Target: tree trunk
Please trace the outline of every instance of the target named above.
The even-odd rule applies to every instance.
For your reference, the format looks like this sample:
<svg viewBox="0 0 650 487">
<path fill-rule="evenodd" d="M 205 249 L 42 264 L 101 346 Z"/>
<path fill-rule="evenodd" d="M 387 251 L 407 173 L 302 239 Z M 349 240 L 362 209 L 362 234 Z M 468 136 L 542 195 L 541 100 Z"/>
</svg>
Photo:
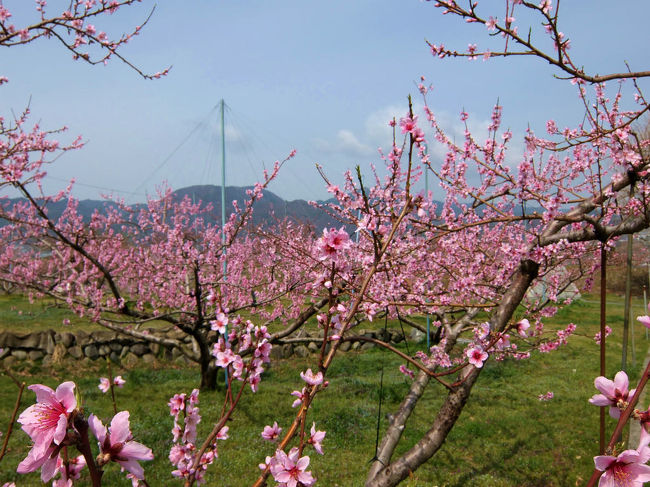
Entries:
<svg viewBox="0 0 650 487">
<path fill-rule="evenodd" d="M 474 385 L 483 368 L 468 367 L 463 373 L 463 382 L 448 394 L 429 431 L 409 450 L 396 460 L 384 466 L 373 478 L 366 481 L 366 487 L 393 487 L 397 485 L 431 457 L 439 450 L 461 413 Z M 500 332 L 504 330 L 517 307 L 520 303 L 533 280 L 537 277 L 539 265 L 531 260 L 521 261 L 519 269 L 515 272 L 512 281 L 501 302 L 492 315 L 490 322 L 491 331 Z"/>
<path fill-rule="evenodd" d="M 215 358 L 212 354 L 212 349 L 211 345 L 208 341 L 206 336 L 199 333 L 194 336 L 197 346 L 198 344 L 200 370 L 201 374 L 200 389 L 202 391 L 217 389 L 217 377 L 219 368 L 215 365 Z"/>
<path fill-rule="evenodd" d="M 210 356 L 207 361 L 201 356 L 201 374 L 200 391 L 217 390 L 217 375 L 219 369 L 215 366 L 214 361 L 214 357 Z"/>
</svg>

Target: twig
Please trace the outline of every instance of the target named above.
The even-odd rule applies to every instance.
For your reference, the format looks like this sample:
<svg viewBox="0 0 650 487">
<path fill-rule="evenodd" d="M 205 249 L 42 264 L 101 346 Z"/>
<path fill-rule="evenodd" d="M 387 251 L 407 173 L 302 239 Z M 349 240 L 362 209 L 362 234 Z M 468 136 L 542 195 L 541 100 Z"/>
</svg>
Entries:
<svg viewBox="0 0 650 487">
<path fill-rule="evenodd" d="M 6 452 L 8 446 L 8 442 L 13 430 L 13 426 L 15 422 L 18 410 L 19 410 L 23 392 L 26 384 L 23 382 L 18 383 L 19 390 L 16 401 L 3 443 L 0 452 L 0 461 L 2 460 Z M 5 373 L 15 381 L 16 381 L 8 371 L 4 369 Z"/>
</svg>

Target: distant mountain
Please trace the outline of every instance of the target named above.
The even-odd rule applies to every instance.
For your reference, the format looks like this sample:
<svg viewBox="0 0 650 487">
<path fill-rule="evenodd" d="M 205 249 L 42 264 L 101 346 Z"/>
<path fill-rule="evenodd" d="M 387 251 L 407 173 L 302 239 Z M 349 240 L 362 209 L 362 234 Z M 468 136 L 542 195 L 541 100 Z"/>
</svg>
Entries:
<svg viewBox="0 0 650 487">
<path fill-rule="evenodd" d="M 286 201 L 272 192 L 265 189 L 263 198 L 254 204 L 253 220 L 254 224 L 267 224 L 271 225 L 276 221 L 288 218 L 296 222 L 312 225 L 316 233 L 321 233 L 323 228 L 334 227 L 339 228 L 342 224 L 320 209 L 312 206 L 305 200 Z M 171 194 L 178 201 L 187 196 L 195 203 L 202 202 L 204 206 L 211 203 L 213 211 L 203 217 L 209 222 L 216 223 L 221 222 L 221 187 L 213 185 L 196 185 L 178 189 Z M 244 207 L 245 203 L 249 198 L 245 192 L 253 187 L 241 187 L 227 186 L 226 191 L 226 211 L 229 216 L 233 210 L 232 202 L 236 200 L 240 208 Z M 109 200 L 79 200 L 78 211 L 87 222 L 95 210 L 102 210 L 107 207 L 114 206 Z M 48 205 L 48 211 L 52 218 L 58 219 L 67 205 L 66 200 Z M 529 206 L 526 213 L 543 212 L 542 208 Z M 19 198 L 3 200 L 11 204 L 25 199 Z M 516 208 L 515 215 L 522 215 L 522 208 Z M 141 202 L 130 206 L 135 209 L 142 206 Z M 442 208 L 443 204 L 438 201 L 434 201 L 437 207 Z M 317 203 L 335 202 L 334 198 Z M 0 226 L 6 225 L 5 221 L 0 218 Z M 347 227 L 348 232 L 354 231 L 354 227 Z M 0 208 L 4 201 L 0 199 Z"/>
<path fill-rule="evenodd" d="M 305 200 L 286 201 L 272 192 L 265 189 L 263 198 L 255 203 L 253 213 L 253 222 L 257 224 L 271 224 L 286 217 L 294 221 L 312 225 L 318 234 L 326 227 L 340 227 L 341 223 L 333 219 L 325 212 L 312 206 Z M 213 185 L 197 185 L 178 189 L 172 193 L 173 198 L 179 201 L 186 196 L 195 203 L 201 202 L 205 205 L 211 204 L 213 210 L 206 216 L 206 220 L 212 223 L 221 222 L 221 188 Z M 96 210 L 102 211 L 107 207 L 115 206 L 111 201 L 86 199 L 78 202 L 78 211 L 87 222 Z M 244 207 L 245 203 L 249 198 L 245 192 L 253 187 L 226 187 L 226 211 L 229 216 L 233 210 L 232 202 L 236 200 L 240 208 Z M 59 218 L 67 205 L 67 201 L 63 200 L 48 205 L 48 214 L 55 220 Z M 24 197 L 5 200 L 8 204 L 24 201 Z M 142 204 L 129 205 L 134 209 L 142 206 Z M 7 224 L 0 219 L 0 226 Z M 0 206 L 4 205 L 0 199 Z"/>
<path fill-rule="evenodd" d="M 286 201 L 272 192 L 265 189 L 263 198 L 254 204 L 253 217 L 253 222 L 257 224 L 272 223 L 276 220 L 281 220 L 286 217 L 300 223 L 311 224 L 318 234 L 323 228 L 334 226 L 339 228 L 342 224 L 332 218 L 320 209 L 312 206 L 305 200 Z M 212 221 L 217 222 L 221 219 L 221 188 L 214 185 L 197 185 L 178 189 L 172 194 L 179 200 L 186 196 L 194 202 L 210 203 L 214 209 Z M 241 209 L 249 198 L 245 192 L 253 187 L 237 187 L 227 186 L 225 195 L 226 209 L 228 215 L 233 211 L 232 202 L 236 200 Z"/>
</svg>

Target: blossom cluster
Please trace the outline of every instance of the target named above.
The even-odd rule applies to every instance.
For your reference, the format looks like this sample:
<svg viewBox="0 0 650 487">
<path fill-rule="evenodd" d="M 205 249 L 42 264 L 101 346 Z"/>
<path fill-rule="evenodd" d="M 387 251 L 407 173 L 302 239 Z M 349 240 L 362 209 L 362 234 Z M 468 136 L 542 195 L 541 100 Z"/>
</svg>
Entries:
<svg viewBox="0 0 650 487">
<path fill-rule="evenodd" d="M 217 440 L 224 440 L 228 438 L 228 427 L 224 426 L 219 432 L 209 448 L 197 459 L 200 449 L 196 446 L 197 434 L 197 426 L 201 419 L 198 405 L 199 401 L 199 389 L 194 389 L 191 394 L 176 394 L 169 400 L 170 415 L 175 419 L 172 431 L 174 445 L 170 448 L 169 460 L 177 468 L 171 472 L 174 477 L 193 480 L 199 485 L 204 482 L 204 477 L 208 466 L 213 463 L 218 455 L 217 446 Z M 180 423 L 181 413 L 183 424 L 182 428 Z"/>
<path fill-rule="evenodd" d="M 643 419 L 650 417 L 650 408 L 645 413 L 635 409 L 632 413 L 632 417 L 641 421 L 641 432 L 639 446 L 635 449 L 627 449 L 617 455 L 602 455 L 594 457 L 595 468 L 603 473 L 599 481 L 599 487 L 641 487 L 644 482 L 650 481 L 650 466 L 646 465 L 650 458 L 650 435 L 648 431 L 650 424 Z M 633 389 L 629 390 L 629 382 L 626 372 L 620 371 L 615 376 L 613 381 L 601 376 L 595 379 L 595 385 L 600 393 L 593 396 L 589 401 L 593 405 L 604 407 L 609 407 L 609 415 L 616 419 L 620 418 L 622 411 L 629 407 L 629 402 L 637 390 Z"/>
<path fill-rule="evenodd" d="M 317 481 L 310 472 L 306 470 L 310 462 L 309 456 L 300 456 L 299 448 L 295 447 L 290 450 L 288 454 L 281 450 L 277 450 L 274 456 L 270 457 L 266 457 L 266 463 L 260 465 L 260 469 L 264 470 L 269 469 L 273 477 L 280 486 L 287 487 L 296 487 L 299 485 L 307 487 L 312 485 Z"/>
<path fill-rule="evenodd" d="M 247 382 L 250 386 L 252 391 L 256 392 L 264 369 L 263 364 L 269 363 L 272 346 L 269 340 L 271 337 L 266 326 L 256 326 L 249 320 L 242 320 L 239 316 L 231 320 L 221 310 L 216 313 L 216 319 L 212 321 L 212 328 L 221 335 L 213 347 L 212 354 L 216 359 L 216 365 L 229 371 L 229 376 L 241 381 Z M 251 358 L 246 361 L 242 358 L 243 353 L 251 352 Z M 228 323 L 232 326 L 229 333 L 225 335 Z M 236 352 L 232 350 L 236 347 Z"/>
<path fill-rule="evenodd" d="M 100 383 L 98 386 L 101 392 L 106 393 L 108 392 L 111 386 L 111 382 L 108 378 L 100 377 Z M 121 388 L 127 382 L 119 375 L 114 377 L 112 383 L 113 385 Z"/>
<path fill-rule="evenodd" d="M 153 454 L 149 448 L 133 440 L 130 427 L 128 410 L 115 414 L 108 429 L 103 424 L 99 418 L 92 414 L 85 420 L 82 412 L 79 408 L 74 383 L 69 381 L 61 384 L 54 390 L 42 384 L 30 385 L 29 389 L 35 392 L 37 402 L 25 410 L 18 418 L 23 430 L 30 436 L 33 444 L 26 458 L 18 465 L 17 472 L 22 474 L 41 470 L 41 480 L 46 483 L 60 473 L 60 477 L 54 480 L 54 487 L 67 487 L 72 485 L 74 480 L 79 479 L 82 469 L 91 461 L 98 469 L 110 462 L 116 462 L 136 484 L 138 480 L 144 480 L 144 470 L 138 461 L 153 460 Z M 88 431 L 92 432 L 98 442 L 99 452 L 97 459 L 90 457 L 90 451 L 83 446 L 88 442 Z M 76 445 L 84 456 L 68 459 L 64 462 L 61 457 L 63 447 Z"/>
</svg>

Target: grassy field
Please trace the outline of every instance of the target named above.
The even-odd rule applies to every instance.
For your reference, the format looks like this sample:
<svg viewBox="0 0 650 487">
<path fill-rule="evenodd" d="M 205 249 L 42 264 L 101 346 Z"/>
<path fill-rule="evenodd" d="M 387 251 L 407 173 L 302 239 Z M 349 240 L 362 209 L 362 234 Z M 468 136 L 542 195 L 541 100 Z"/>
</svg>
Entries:
<svg viewBox="0 0 650 487">
<path fill-rule="evenodd" d="M 592 338 L 598 329 L 598 302 L 588 295 L 549 321 L 549 327 L 564 327 L 569 321 L 578 324 L 578 334 L 566 346 L 551 354 L 535 354 L 529 361 L 488 362 L 465 409 L 441 451 L 402 485 L 411 486 L 493 486 L 582 486 L 591 473 L 598 442 L 598 409 L 586 402 L 596 392 L 592 381 L 598 374 L 598 348 Z M 397 368 L 400 362 L 385 351 L 374 349 L 367 352 L 341 354 L 329 373 L 330 387 L 318 396 L 308 419 L 328 433 L 323 443 L 325 455 L 312 454 L 311 470 L 323 486 L 361 486 L 374 451 L 379 401 L 379 378 L 383 367 L 384 381 L 381 430 L 385 429 L 386 413 L 394 411 L 409 384 Z M 315 364 L 311 358 L 275 362 L 264 376 L 258 394 L 247 392 L 230 425 L 230 439 L 222 443 L 219 460 L 209 470 L 207 485 L 239 487 L 251 484 L 258 474 L 257 466 L 274 448 L 259 437 L 264 426 L 276 420 L 285 428 L 293 417 L 291 391 L 302 386 L 298 373 Z M 124 389 L 117 389 L 118 408 L 130 410 L 134 437 L 153 449 L 157 457 L 144 466 L 150 485 L 180 485 L 170 477 L 171 466 L 167 458 L 171 440 L 171 421 L 166 404 L 171 394 L 189 391 L 198 384 L 198 371 L 159 363 L 148 367 L 142 364 L 132 371 L 114 365 L 114 372 L 128 379 Z M 83 394 L 86 409 L 107 421 L 111 416 L 111 401 L 97 389 L 98 377 L 106 374 L 106 363 L 85 361 L 43 368 L 25 362 L 13 370 L 26 383 L 43 383 L 53 387 L 65 380 L 74 380 Z M 15 469 L 28 450 L 27 436 L 18 429 L 11 438 L 9 452 L 0 465 L 0 483 L 14 481 L 20 486 L 41 485 L 38 475 L 17 476 Z M 405 443 L 400 452 L 412 445 L 426 429 L 444 396 L 444 389 L 431 385 L 404 434 Z M 608 307 L 608 325 L 615 330 L 609 342 L 607 374 L 611 377 L 621 366 L 622 300 L 612 297 Z M 202 422 L 199 431 L 207 431 L 220 408 L 223 393 L 201 393 Z M 0 418 L 7 418 L 15 400 L 16 386 L 6 377 L 0 374 Z M 637 376 L 648 347 L 643 327 L 635 326 L 636 364 L 629 363 L 630 376 Z M 106 470 L 104 486 L 131 486 L 113 463 Z M 64 312 L 35 305 L 33 317 L 60 323 Z M 3 329 L 10 314 L 5 302 L 0 303 L 0 317 Z M 555 398 L 541 403 L 536 396 L 553 390 Z M 26 391 L 21 410 L 33 402 L 33 393 Z M 642 314 L 642 303 L 635 303 L 635 314 Z M 6 430 L 6 419 L 0 422 L 0 429 Z"/>
</svg>

